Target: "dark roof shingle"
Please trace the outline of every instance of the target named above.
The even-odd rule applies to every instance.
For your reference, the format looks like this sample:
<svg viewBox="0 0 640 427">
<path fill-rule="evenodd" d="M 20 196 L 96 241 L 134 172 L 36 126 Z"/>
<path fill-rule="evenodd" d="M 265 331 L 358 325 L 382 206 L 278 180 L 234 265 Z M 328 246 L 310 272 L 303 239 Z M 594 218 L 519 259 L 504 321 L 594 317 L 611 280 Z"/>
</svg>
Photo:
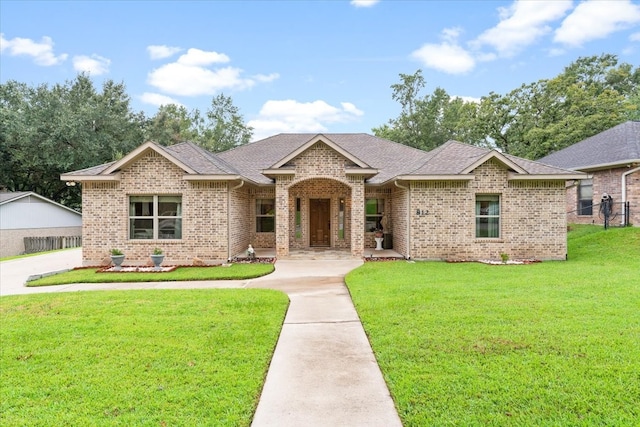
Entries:
<svg viewBox="0 0 640 427">
<path fill-rule="evenodd" d="M 623 123 L 540 159 L 537 161 L 549 165 L 574 170 L 588 169 L 602 165 L 614 165 L 640 161 L 640 121 L 628 121 Z"/>
</svg>

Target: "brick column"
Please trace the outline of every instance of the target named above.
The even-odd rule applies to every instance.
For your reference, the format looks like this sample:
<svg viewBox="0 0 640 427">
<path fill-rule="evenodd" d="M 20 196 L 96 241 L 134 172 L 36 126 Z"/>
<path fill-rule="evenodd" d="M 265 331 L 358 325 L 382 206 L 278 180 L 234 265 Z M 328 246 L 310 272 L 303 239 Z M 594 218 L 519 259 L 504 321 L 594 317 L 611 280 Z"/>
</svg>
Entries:
<svg viewBox="0 0 640 427">
<path fill-rule="evenodd" d="M 360 176 L 351 176 L 349 178 L 351 186 L 351 253 L 355 256 L 363 256 L 364 252 L 364 238 L 365 216 L 364 206 L 365 204 L 365 200 L 364 177 Z"/>
<path fill-rule="evenodd" d="M 278 176 L 276 179 L 276 190 L 275 194 L 276 214 L 276 234 L 275 238 L 276 246 L 276 256 L 281 257 L 289 255 L 289 186 L 291 182 L 291 176 Z"/>
</svg>

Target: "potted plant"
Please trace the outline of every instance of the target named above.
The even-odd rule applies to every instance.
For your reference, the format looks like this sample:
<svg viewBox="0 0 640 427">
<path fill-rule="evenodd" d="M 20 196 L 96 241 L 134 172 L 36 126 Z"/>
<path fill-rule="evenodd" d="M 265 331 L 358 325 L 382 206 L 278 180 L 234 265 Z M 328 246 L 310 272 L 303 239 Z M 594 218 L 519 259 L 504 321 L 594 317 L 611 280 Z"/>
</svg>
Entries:
<svg viewBox="0 0 640 427">
<path fill-rule="evenodd" d="M 116 248 L 110 250 L 111 258 L 111 260 L 115 267 L 115 270 L 121 270 L 121 266 L 125 258 L 125 257 L 124 253 L 120 250 Z"/>
<path fill-rule="evenodd" d="M 163 251 L 159 248 L 155 248 L 153 251 L 152 255 L 150 257 L 154 264 L 154 270 L 158 270 L 157 271 L 161 270 L 161 265 L 163 261 L 164 257 Z"/>
</svg>

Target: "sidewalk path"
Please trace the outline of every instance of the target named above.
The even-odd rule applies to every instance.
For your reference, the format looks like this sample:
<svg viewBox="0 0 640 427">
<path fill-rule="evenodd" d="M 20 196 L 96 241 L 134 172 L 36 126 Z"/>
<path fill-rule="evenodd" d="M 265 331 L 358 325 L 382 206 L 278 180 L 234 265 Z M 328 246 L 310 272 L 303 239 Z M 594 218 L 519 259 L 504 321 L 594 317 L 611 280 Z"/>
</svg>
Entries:
<svg viewBox="0 0 640 427">
<path fill-rule="evenodd" d="M 278 289 L 288 293 L 291 303 L 277 345 L 253 422 L 252 427 L 275 426 L 368 426 L 401 426 L 400 420 L 365 333 L 344 283 L 344 274 L 362 264 L 362 260 L 348 261 L 293 261 L 283 260 L 276 263 L 276 273 L 250 282 L 247 286 Z"/>
<path fill-rule="evenodd" d="M 252 425 L 253 427 L 274 426 L 284 427 L 297 426 L 401 427 L 401 423 L 345 284 L 344 277 L 348 272 L 362 264 L 362 260 L 277 260 L 275 272 L 261 278 L 241 281 L 161 282 L 109 284 L 80 284 L 30 288 L 24 287 L 25 280 L 30 275 L 62 270 L 81 265 L 81 250 L 68 250 L 39 256 L 0 262 L 0 295 L 89 290 L 238 287 L 277 289 L 287 293 L 291 301 L 267 376 Z"/>
</svg>

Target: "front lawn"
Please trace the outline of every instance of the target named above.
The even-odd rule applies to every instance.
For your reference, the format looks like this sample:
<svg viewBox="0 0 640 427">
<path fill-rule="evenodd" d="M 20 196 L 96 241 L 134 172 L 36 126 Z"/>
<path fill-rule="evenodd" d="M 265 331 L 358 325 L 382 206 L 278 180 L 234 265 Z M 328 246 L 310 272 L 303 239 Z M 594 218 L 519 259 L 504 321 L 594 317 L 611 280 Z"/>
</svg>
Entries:
<svg viewBox="0 0 640 427">
<path fill-rule="evenodd" d="M 212 290 L 187 290 L 87 292 L 8 296 L 0 298 L 0 342 L 1 346 L 0 395 L 0 424 L 8 426 L 183 426 L 209 425 L 248 426 L 251 422 L 288 305 L 286 294 L 272 290 L 216 289 Z"/>
<path fill-rule="evenodd" d="M 81 268 L 62 273 L 47 276 L 27 283 L 27 287 L 45 286 L 78 283 L 107 283 L 130 282 L 186 281 L 219 280 L 230 280 L 249 279 L 264 276 L 274 271 L 274 265 L 270 263 L 241 263 L 228 266 L 192 267 L 179 267 L 172 271 L 166 272 L 102 272 L 97 268 Z"/>
<path fill-rule="evenodd" d="M 569 260 L 565 262 L 547 262 L 529 265 L 495 266 L 473 263 L 451 264 L 439 262 L 391 262 L 367 263 L 347 276 L 348 287 L 405 426 L 446 425 L 551 425 L 555 426 L 598 425 L 635 426 L 640 418 L 640 228 L 604 230 L 600 227 L 578 227 L 569 236 Z"/>
</svg>

